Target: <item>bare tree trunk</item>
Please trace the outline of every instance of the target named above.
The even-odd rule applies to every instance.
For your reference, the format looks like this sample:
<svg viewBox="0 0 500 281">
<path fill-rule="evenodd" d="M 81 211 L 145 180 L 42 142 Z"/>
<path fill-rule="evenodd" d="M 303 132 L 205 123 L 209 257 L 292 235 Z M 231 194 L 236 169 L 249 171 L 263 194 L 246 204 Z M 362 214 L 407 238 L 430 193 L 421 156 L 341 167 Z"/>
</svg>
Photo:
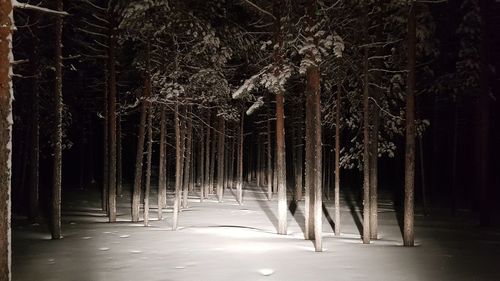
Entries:
<svg viewBox="0 0 500 281">
<path fill-rule="evenodd" d="M 198 158 L 199 164 L 199 168 L 200 188 L 200 202 L 203 202 L 205 197 L 205 179 L 206 175 L 204 171 L 205 171 L 205 133 L 204 135 L 205 130 L 202 125 L 200 129 L 200 146 Z M 209 142 L 208 139 L 207 142 Z"/>
<path fill-rule="evenodd" d="M 243 203 L 242 191 L 243 187 L 243 160 L 244 154 L 243 156 L 244 134 L 244 114 L 246 114 L 242 111 L 241 113 L 240 120 L 239 136 L 238 143 L 238 157 L 237 178 L 237 200 L 240 205 Z"/>
<path fill-rule="evenodd" d="M 219 138 L 218 143 L 218 159 L 217 188 L 217 193 L 218 201 L 222 203 L 223 197 L 223 188 L 224 166 L 224 155 L 225 127 L 225 120 L 221 117 L 219 117 L 219 130 L 218 134 Z"/>
<path fill-rule="evenodd" d="M 151 102 L 148 102 L 148 108 L 149 108 L 147 120 L 148 131 L 147 132 L 147 161 L 145 185 L 144 204 L 144 210 L 143 214 L 144 222 L 144 226 L 149 226 L 149 201 L 151 185 L 151 179 L 152 157 L 152 143 L 153 109 Z"/>
<path fill-rule="evenodd" d="M 414 184 L 415 162 L 415 103 L 414 99 L 415 81 L 416 46 L 416 35 L 415 4 L 411 4 L 408 19 L 408 43 L 407 47 L 408 51 L 408 68 L 407 85 L 406 108 L 406 138 L 405 161 L 405 187 L 404 210 L 404 229 L 403 238 L 405 246 L 414 246 Z"/>
<path fill-rule="evenodd" d="M 148 110 L 148 104 L 147 100 L 150 94 L 150 85 L 149 76 L 144 78 L 144 87 L 143 98 L 141 106 L 140 119 L 138 134 L 138 138 L 136 154 L 135 172 L 133 192 L 132 201 L 132 222 L 138 222 L 139 220 L 140 205 L 142 182 L 143 164 L 143 159 L 145 136 L 145 129 Z"/>
<path fill-rule="evenodd" d="M 295 181 L 295 199 L 297 203 L 302 200 L 303 192 L 303 152 L 302 135 L 303 131 L 301 126 L 296 128 L 295 145 L 295 161 L 294 165 Z"/>
<path fill-rule="evenodd" d="M 276 133 L 277 157 L 277 161 L 278 189 L 278 215 L 279 219 L 278 234 L 287 234 L 287 206 L 286 183 L 285 141 L 284 114 L 284 100 L 283 93 L 276 93 Z"/>
<path fill-rule="evenodd" d="M 11 189 L 12 137 L 12 102 L 13 98 L 12 83 L 10 73 L 12 73 L 11 61 L 12 55 L 12 31 L 14 28 L 12 4 L 10 0 L 0 2 L 0 22 L 2 25 L 0 35 L 0 280 L 11 281 Z"/>
<path fill-rule="evenodd" d="M 271 129 L 272 131 L 271 124 L 271 116 L 270 112 L 271 110 L 270 101 L 269 104 L 267 114 L 267 196 L 270 201 L 272 198 L 273 177 L 272 156 L 272 149 L 271 134 L 272 136 Z"/>
<path fill-rule="evenodd" d="M 52 208 L 51 231 L 52 235 L 52 239 L 62 239 L 61 226 L 61 205 L 62 171 L 62 139 L 63 135 L 62 120 L 63 103 L 62 90 L 62 81 L 63 77 L 62 70 L 62 40 L 63 18 L 59 15 L 56 19 L 55 32 L 55 102 L 55 124 L 54 139 L 54 166 L 53 185 L 51 202 Z M 59 12 L 63 10 L 63 5 L 62 0 L 56 0 L 56 8 Z"/>
<path fill-rule="evenodd" d="M 376 104 L 372 104 L 371 108 L 372 114 L 372 125 L 370 147 L 370 165 L 369 169 L 370 177 L 369 181 L 370 185 L 370 189 L 369 193 L 370 199 L 370 239 L 378 239 L 378 138 L 380 119 L 379 121 L 380 115 L 379 109 Z M 372 98 L 377 101 L 379 97 L 378 90 L 377 88 L 376 90 L 372 90 L 374 94 Z"/>
<path fill-rule="evenodd" d="M 322 206 L 321 165 L 322 161 L 321 132 L 320 87 L 320 72 L 318 66 L 312 65 L 306 69 L 306 78 L 307 82 L 306 89 L 306 175 L 306 208 L 308 215 L 306 218 L 306 239 L 314 239 L 315 251 L 319 252 L 322 251 Z M 316 24 L 316 0 L 308 0 L 307 11 L 307 17 L 309 28 L 313 28 Z M 314 61 L 314 55 L 310 51 L 307 55 L 310 60 Z"/>
<path fill-rule="evenodd" d="M 363 238 L 363 243 L 367 244 L 370 243 L 370 159 L 369 155 L 370 151 L 370 135 L 369 112 L 369 95 L 368 50 L 367 48 L 364 49 L 363 70 Z"/>
<path fill-rule="evenodd" d="M 208 112 L 207 117 L 207 125 L 205 149 L 205 175 L 204 184 L 202 188 L 204 188 L 204 195 L 207 199 L 209 194 L 210 180 L 211 156 L 210 158 L 211 153 L 210 146 L 212 142 L 211 141 L 211 136 L 210 131 L 211 133 L 210 122 L 211 116 L 210 112 Z"/>
<path fill-rule="evenodd" d="M 335 123 L 335 189 L 334 193 L 335 199 L 334 197 L 335 203 L 334 201 L 335 207 L 335 227 L 334 231 L 336 236 L 340 236 L 341 221 L 340 216 L 341 218 L 340 205 L 340 122 L 341 100 L 341 86 L 340 84 L 337 90 L 336 102 Z"/>
<path fill-rule="evenodd" d="M 163 208 L 166 207 L 167 188 L 166 187 L 166 127 L 166 110 L 164 106 L 162 106 L 160 116 L 160 139 L 159 144 L 160 148 L 159 155 L 160 153 L 159 166 L 159 170 L 158 175 L 159 173 L 158 188 L 158 220 L 162 220 Z"/>
<path fill-rule="evenodd" d="M 175 108 L 175 115 L 174 119 L 175 125 L 176 154 L 176 160 L 175 191 L 173 207 L 173 215 L 172 230 L 177 230 L 178 224 L 179 209 L 180 205 L 181 197 L 182 175 L 182 163 L 183 159 L 182 144 L 183 139 L 181 137 L 181 133 L 179 113 L 179 106 L 177 100 Z"/>
<path fill-rule="evenodd" d="M 109 74 L 109 70 L 106 66 L 104 72 L 105 78 L 105 82 L 104 80 L 105 87 L 103 103 L 103 114 L 104 118 L 103 127 L 103 167 L 101 196 L 102 198 L 101 206 L 103 211 L 108 212 L 108 202 L 109 180 L 108 182 L 109 176 L 109 155 L 108 146 L 109 140 L 108 132 L 109 134 L 108 126 L 109 128 L 108 121 L 108 106 L 109 86 L 108 79 Z"/>
<path fill-rule="evenodd" d="M 262 179 L 262 163 L 261 159 L 263 152 L 262 154 L 263 145 L 262 141 L 263 142 L 260 132 L 259 131 L 261 130 L 258 130 L 257 133 L 258 134 L 257 141 L 257 153 L 256 170 L 257 174 L 255 175 L 257 176 L 256 179 L 257 186 L 260 187 L 262 186 L 261 177 Z"/>
<path fill-rule="evenodd" d="M 116 143 L 117 139 L 116 132 L 116 77 L 115 55 L 116 37 L 115 39 L 113 24 L 110 24 L 108 42 L 108 59 L 107 63 L 108 69 L 108 90 L 109 88 L 108 97 L 108 143 L 109 163 L 108 185 L 108 204 L 109 222 L 116 222 L 116 162 L 117 158 Z"/>
<path fill-rule="evenodd" d="M 31 136 L 30 159 L 30 168 L 29 201 L 29 219 L 33 221 L 37 220 L 39 213 L 39 162 L 40 158 L 39 131 L 39 124 L 40 119 L 39 114 L 40 110 L 39 91 L 39 55 L 38 51 L 39 45 L 39 39 L 37 38 L 38 24 L 34 24 L 31 28 L 33 33 L 33 44 L 30 57 L 31 68 L 31 74 L 33 75 L 32 88 L 32 117 Z M 40 18 L 37 12 L 34 19 L 36 23 Z"/>
<path fill-rule="evenodd" d="M 118 197 L 122 197 L 123 189 L 123 170 L 122 163 L 123 165 L 122 152 L 122 133 L 121 118 L 121 114 L 118 114 L 117 117 L 117 144 L 116 142 L 117 148 L 117 179 L 117 187 L 116 194 Z"/>
<path fill-rule="evenodd" d="M 188 207 L 188 197 L 190 180 L 191 168 L 192 141 L 192 121 L 190 116 L 190 109 L 186 110 L 186 114 L 187 124 L 185 136 L 186 136 L 185 143 L 185 153 L 184 158 L 185 156 L 183 187 L 183 191 L 182 208 L 184 209 Z"/>
<path fill-rule="evenodd" d="M 210 180 L 209 189 L 209 193 L 212 194 L 214 193 L 215 175 L 215 166 L 216 154 L 217 136 L 218 136 L 217 132 L 214 127 L 213 131 L 210 160 L 210 175 L 209 173 Z M 214 126 L 216 122 L 216 120 L 214 120 Z"/>
</svg>

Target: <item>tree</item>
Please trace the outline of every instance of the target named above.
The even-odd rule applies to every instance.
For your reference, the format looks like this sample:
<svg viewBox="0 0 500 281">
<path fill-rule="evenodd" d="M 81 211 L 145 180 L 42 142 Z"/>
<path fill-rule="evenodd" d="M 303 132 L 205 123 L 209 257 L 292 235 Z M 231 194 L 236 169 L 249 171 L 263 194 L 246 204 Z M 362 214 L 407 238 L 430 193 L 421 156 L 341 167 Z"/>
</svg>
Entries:
<svg viewBox="0 0 500 281">
<path fill-rule="evenodd" d="M 407 40 L 408 60 L 407 91 L 406 102 L 406 137 L 405 160 L 405 184 L 404 215 L 404 229 L 403 238 L 405 246 L 414 246 L 414 185 L 415 163 L 415 99 L 414 101 L 415 77 L 416 47 L 416 22 L 415 18 L 416 8 L 415 3 L 411 3 L 409 7 L 408 24 L 408 36 Z"/>
<path fill-rule="evenodd" d="M 320 71 L 317 64 L 312 63 L 306 66 L 306 78 L 307 82 L 306 87 L 306 190 L 306 212 L 308 215 L 309 222 L 306 222 L 306 234 L 308 239 L 314 239 L 315 251 L 322 252 L 322 188 L 321 175 L 322 171 L 321 167 L 322 159 L 321 128 L 321 119 L 320 82 Z M 307 12 L 306 14 L 309 29 L 311 33 L 316 23 L 316 17 L 317 5 L 316 0 L 308 0 L 307 5 Z M 316 62 L 315 54 L 311 50 L 306 52 L 306 57 L 312 62 Z M 309 43 L 316 44 L 313 34 L 309 33 L 307 39 Z"/>
<path fill-rule="evenodd" d="M 11 281 L 11 226 L 10 222 L 11 216 L 11 163 L 12 141 L 12 106 L 13 94 L 11 76 L 12 67 L 11 64 L 13 58 L 12 53 L 12 31 L 14 27 L 13 19 L 12 15 L 13 11 L 12 2 L 9 0 L 2 0 L 0 3 L 0 280 Z"/>
<path fill-rule="evenodd" d="M 62 171 L 62 147 L 63 127 L 62 112 L 63 108 L 62 77 L 62 38 L 63 20 L 62 16 L 56 17 L 55 32 L 55 44 L 54 48 L 55 52 L 55 124 L 56 128 L 54 134 L 54 166 L 53 183 L 51 203 L 52 207 L 51 227 L 52 239 L 62 239 L 61 226 L 61 205 Z M 63 4 L 62 0 L 56 0 L 56 10 L 62 12 L 63 10 Z"/>
</svg>

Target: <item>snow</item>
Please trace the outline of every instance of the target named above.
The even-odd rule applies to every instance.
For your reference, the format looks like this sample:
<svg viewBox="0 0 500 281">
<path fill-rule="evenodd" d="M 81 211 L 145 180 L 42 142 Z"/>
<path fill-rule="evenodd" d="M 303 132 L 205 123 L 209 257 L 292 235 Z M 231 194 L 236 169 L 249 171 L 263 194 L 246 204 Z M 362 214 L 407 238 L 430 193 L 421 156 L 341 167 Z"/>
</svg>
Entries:
<svg viewBox="0 0 500 281">
<path fill-rule="evenodd" d="M 173 280 L 345 280 L 499 280 L 500 274 L 497 269 L 500 252 L 500 229 L 479 229 L 464 215 L 454 219 L 445 216 L 425 217 L 417 215 L 416 222 L 417 246 L 412 248 L 402 247 L 402 239 L 392 202 L 381 195 L 380 210 L 380 238 L 369 245 L 362 244 L 356 220 L 361 216 L 360 202 L 346 200 L 357 197 L 353 194 L 341 198 L 342 232 L 340 237 L 335 237 L 327 216 L 323 217 L 323 253 L 316 253 L 312 242 L 303 239 L 304 201 L 300 202 L 293 215 L 288 213 L 288 235 L 276 235 L 277 219 L 277 201 L 266 201 L 266 191 L 256 187 L 244 190 L 245 203 L 241 207 L 236 203 L 234 190 L 226 190 L 223 204 L 209 199 L 201 203 L 194 193 L 190 198 L 190 207 L 179 214 L 180 229 L 171 232 L 171 214 L 168 209 L 162 221 L 152 220 L 150 227 L 130 223 L 129 206 L 130 196 L 124 195 L 118 202 L 118 223 L 109 224 L 106 217 L 93 215 L 99 204 L 97 191 L 91 194 L 78 190 L 72 190 L 65 193 L 63 229 L 65 238 L 61 240 L 48 240 L 45 226 L 34 226 L 23 220 L 16 220 L 14 227 L 14 243 L 13 270 L 14 280 L 71 280 L 116 281 L 141 279 L 150 281 Z M 331 201 L 325 201 L 326 209 L 330 215 L 334 213 Z M 155 193 L 151 197 L 151 215 L 155 215 Z M 78 222 L 71 226 L 70 221 Z"/>
</svg>

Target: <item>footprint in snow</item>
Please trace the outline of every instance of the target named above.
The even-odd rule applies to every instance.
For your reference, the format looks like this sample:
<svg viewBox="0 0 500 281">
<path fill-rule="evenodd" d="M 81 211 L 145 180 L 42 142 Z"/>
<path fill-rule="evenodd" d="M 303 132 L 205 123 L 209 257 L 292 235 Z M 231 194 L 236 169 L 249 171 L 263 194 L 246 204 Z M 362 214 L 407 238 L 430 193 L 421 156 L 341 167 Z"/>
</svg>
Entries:
<svg viewBox="0 0 500 281">
<path fill-rule="evenodd" d="M 274 270 L 272 269 L 259 269 L 258 271 L 261 275 L 265 276 L 269 276 L 273 274 L 274 272 Z"/>
</svg>

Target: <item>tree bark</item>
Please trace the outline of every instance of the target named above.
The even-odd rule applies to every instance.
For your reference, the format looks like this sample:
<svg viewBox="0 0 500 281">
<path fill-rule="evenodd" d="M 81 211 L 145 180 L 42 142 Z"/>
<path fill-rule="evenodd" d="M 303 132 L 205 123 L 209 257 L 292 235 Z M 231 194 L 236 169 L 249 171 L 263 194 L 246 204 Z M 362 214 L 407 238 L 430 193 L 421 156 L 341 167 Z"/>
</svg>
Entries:
<svg viewBox="0 0 500 281">
<path fill-rule="evenodd" d="M 182 173 L 182 163 L 183 159 L 181 131 L 180 125 L 179 110 L 178 100 L 175 106 L 175 115 L 174 119 L 176 147 L 176 164 L 175 171 L 176 169 L 175 178 L 175 191 L 173 207 L 173 215 L 172 230 L 177 230 L 178 224 L 179 209 L 180 205 L 181 197 Z"/>
<path fill-rule="evenodd" d="M 52 213 L 51 227 L 52 239 L 62 239 L 61 226 L 61 202 L 62 168 L 62 138 L 63 134 L 62 121 L 63 101 L 62 92 L 62 63 L 62 40 L 63 18 L 59 15 L 56 19 L 55 30 L 55 44 L 54 48 L 55 52 L 55 118 L 54 147 L 54 169 L 52 195 L 51 199 Z M 63 5 L 62 0 L 56 0 L 56 8 L 59 12 L 63 10 Z"/>
<path fill-rule="evenodd" d="M 321 167 L 322 161 L 321 132 L 320 87 L 320 73 L 318 65 L 310 65 L 306 71 L 306 137 L 306 189 L 307 187 L 306 207 L 309 217 L 306 217 L 306 234 L 308 239 L 314 239 L 315 252 L 322 252 L 322 185 L 321 187 L 322 171 Z M 308 0 L 307 11 L 307 17 L 309 28 L 312 29 L 316 24 L 316 15 L 317 11 L 316 0 Z M 311 61 L 315 61 L 314 54 L 310 52 L 307 55 Z"/>
<path fill-rule="evenodd" d="M 158 220 L 162 220 L 163 210 L 162 210 L 166 205 L 167 190 L 166 185 L 166 125 L 166 110 L 164 106 L 162 106 L 160 116 L 160 139 L 159 144 L 160 148 L 159 155 L 160 153 L 159 165 L 159 169 L 158 176 L 159 174 L 158 187 Z"/>
<path fill-rule="evenodd" d="M 207 117 L 207 126 L 206 130 L 205 157 L 205 174 L 204 185 L 201 187 L 204 188 L 204 195 L 207 199 L 209 194 L 210 180 L 211 154 L 210 146 L 211 144 L 211 136 L 210 132 L 211 132 L 210 122 L 211 116 L 210 112 L 208 112 Z"/>
<path fill-rule="evenodd" d="M 244 149 L 243 151 L 244 139 L 244 111 L 241 112 L 240 121 L 239 135 L 238 142 L 238 157 L 237 178 L 237 200 L 240 205 L 243 203 L 242 191 L 243 187 L 243 160 L 244 154 L 243 156 Z"/>
<path fill-rule="evenodd" d="M 190 115 L 190 110 L 186 110 L 186 121 L 187 123 L 185 135 L 186 136 L 185 141 L 185 148 L 186 146 L 184 157 L 185 157 L 183 187 L 182 208 L 184 209 L 188 207 L 188 198 L 190 179 L 191 171 L 192 137 L 192 121 Z"/>
<path fill-rule="evenodd" d="M 143 214 L 144 222 L 144 226 L 149 226 L 149 201 L 151 185 L 151 180 L 152 158 L 152 134 L 153 128 L 152 130 L 153 122 L 152 124 L 153 118 L 153 108 L 151 102 L 148 101 L 148 108 L 149 108 L 147 120 L 147 125 L 148 129 L 147 134 L 147 161 L 145 185 L 144 204 L 144 210 Z"/>
<path fill-rule="evenodd" d="M 101 197 L 102 197 L 101 207 L 104 212 L 108 213 L 108 195 L 109 181 L 108 183 L 109 175 L 109 164 L 108 141 L 109 137 L 108 122 L 108 106 L 109 86 L 108 79 L 109 74 L 109 70 L 106 66 L 104 73 L 105 79 L 104 84 L 105 86 L 103 104 L 103 114 L 104 118 L 103 127 L 103 165 Z"/>
<path fill-rule="evenodd" d="M 33 39 L 33 44 L 30 57 L 31 68 L 31 74 L 33 75 L 32 88 L 32 118 L 31 131 L 30 164 L 29 204 L 29 219 L 33 221 L 37 220 L 39 213 L 39 159 L 40 161 L 39 126 L 40 121 L 39 114 L 40 110 L 39 89 L 39 55 L 38 51 L 39 45 L 39 39 L 37 38 L 38 28 L 38 24 L 34 24 L 32 27 Z M 37 22 L 40 18 L 37 12 L 34 16 L 34 21 Z"/>
<path fill-rule="evenodd" d="M 335 173 L 334 171 L 335 177 L 334 203 L 335 205 L 335 227 L 334 231 L 336 236 L 340 236 L 341 223 L 340 200 L 340 122 L 341 100 L 341 92 L 342 86 L 340 82 L 337 90 L 336 101 L 335 124 Z"/>
<path fill-rule="evenodd" d="M 294 165 L 295 181 L 295 197 L 296 203 L 302 200 L 303 192 L 303 152 L 302 135 L 303 131 L 300 125 L 299 127 L 296 128 L 296 132 L 295 140 L 296 138 L 295 146 L 294 151 L 295 149 L 295 161 Z"/>
<path fill-rule="evenodd" d="M 222 202 L 223 198 L 223 189 L 224 167 L 224 156 L 225 148 L 224 150 L 225 132 L 225 120 L 221 117 L 219 117 L 219 130 L 218 134 L 219 138 L 218 143 L 218 161 L 217 165 L 218 170 L 217 177 L 217 197 L 219 202 Z"/>
<path fill-rule="evenodd" d="M 272 158 L 272 145 L 271 138 L 272 134 L 271 113 L 270 115 L 271 108 L 270 101 L 269 103 L 267 115 L 268 118 L 267 123 L 267 194 L 268 200 L 272 200 L 273 175 Z"/>
<path fill-rule="evenodd" d="M 370 150 L 370 135 L 369 112 L 369 94 L 368 49 L 366 48 L 364 49 L 363 70 L 363 238 L 363 243 L 367 244 L 370 243 L 370 156 L 369 158 Z"/>
<path fill-rule="evenodd" d="M 12 31 L 14 27 L 12 4 L 10 0 L 0 1 L 0 280 L 11 281 L 11 183 L 12 143 L 12 102 L 13 98 L 12 83 L 10 74 L 12 70 L 11 64 L 12 54 Z"/>
<path fill-rule="evenodd" d="M 415 162 L 415 102 L 414 98 L 415 84 L 416 45 L 416 35 L 415 4 L 411 4 L 408 19 L 408 42 L 407 46 L 408 52 L 408 68 L 407 85 L 406 108 L 406 136 L 405 159 L 405 185 L 404 208 L 404 227 L 403 240 L 405 246 L 414 246 L 414 184 Z"/>
<path fill-rule="evenodd" d="M 109 88 L 108 97 L 108 147 L 109 159 L 108 180 L 108 204 L 109 222 L 116 222 L 116 166 L 117 158 L 116 143 L 117 139 L 116 132 L 116 76 L 115 53 L 116 40 L 114 32 L 114 25 L 110 23 L 110 26 L 108 32 L 108 58 L 107 62 L 108 72 L 108 90 Z M 113 18 L 111 14 L 109 18 Z"/>
<path fill-rule="evenodd" d="M 136 155 L 135 172 L 133 192 L 132 201 L 132 222 L 139 222 L 140 203 L 142 183 L 143 163 L 143 159 L 145 136 L 145 129 L 148 110 L 148 105 L 147 100 L 150 94 L 150 85 L 149 76 L 144 77 L 144 86 L 143 99 L 141 103 L 140 120 L 139 125 L 137 146 Z"/>
<path fill-rule="evenodd" d="M 117 181 L 116 194 L 118 197 L 122 197 L 123 189 L 123 169 L 122 164 L 123 166 L 122 147 L 122 132 L 121 117 L 121 113 L 117 113 L 117 139 L 116 145 L 117 147 L 116 151 L 117 155 L 117 171 L 116 173 L 117 177 Z"/>
<path fill-rule="evenodd" d="M 200 202 L 203 202 L 205 197 L 205 167 L 205 134 L 205 130 L 203 126 L 200 129 L 200 142 L 199 146 L 200 146 L 198 159 L 199 163 L 199 171 L 200 191 Z"/>
</svg>

